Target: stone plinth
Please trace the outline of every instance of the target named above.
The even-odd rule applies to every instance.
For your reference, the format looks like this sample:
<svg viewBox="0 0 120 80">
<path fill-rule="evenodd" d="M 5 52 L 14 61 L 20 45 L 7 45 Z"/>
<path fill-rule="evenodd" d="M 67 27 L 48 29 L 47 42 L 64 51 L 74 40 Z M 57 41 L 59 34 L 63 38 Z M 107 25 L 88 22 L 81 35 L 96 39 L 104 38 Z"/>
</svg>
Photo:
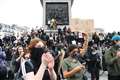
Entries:
<svg viewBox="0 0 120 80">
<path fill-rule="evenodd" d="M 55 18 L 57 22 L 58 26 L 58 27 L 69 26 L 70 25 L 71 15 L 71 3 L 73 3 L 73 0 L 42 0 L 43 2 L 43 26 L 48 26 L 49 25 L 51 20 Z M 52 4 L 55 6 L 50 5 Z M 64 5 L 65 7 L 66 8 L 63 7 Z M 67 9 L 66 7 L 67 5 Z M 54 14 L 56 15 L 53 15 Z"/>
</svg>

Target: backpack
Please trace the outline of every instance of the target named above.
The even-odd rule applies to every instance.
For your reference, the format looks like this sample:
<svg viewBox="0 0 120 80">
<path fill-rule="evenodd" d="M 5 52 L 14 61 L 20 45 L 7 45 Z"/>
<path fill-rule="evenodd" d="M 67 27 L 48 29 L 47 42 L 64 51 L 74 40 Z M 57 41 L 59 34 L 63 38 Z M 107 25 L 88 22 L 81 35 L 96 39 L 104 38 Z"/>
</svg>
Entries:
<svg viewBox="0 0 120 80">
<path fill-rule="evenodd" d="M 19 69 L 15 76 L 14 80 L 24 80 L 24 75 L 26 75 L 25 64 L 26 62 L 30 64 L 31 67 L 33 67 L 33 65 L 29 60 L 25 60 L 21 59 L 21 64 Z"/>
<path fill-rule="evenodd" d="M 18 71 L 15 75 L 14 80 L 24 80 L 22 77 L 22 75 L 20 73 L 21 70 L 20 67 Z"/>
</svg>

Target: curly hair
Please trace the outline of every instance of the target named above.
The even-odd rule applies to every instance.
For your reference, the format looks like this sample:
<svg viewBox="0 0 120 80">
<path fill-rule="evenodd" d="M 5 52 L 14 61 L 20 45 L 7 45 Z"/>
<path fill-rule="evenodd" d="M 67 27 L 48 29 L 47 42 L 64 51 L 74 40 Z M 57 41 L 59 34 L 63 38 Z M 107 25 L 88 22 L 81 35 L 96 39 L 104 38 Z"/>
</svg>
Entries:
<svg viewBox="0 0 120 80">
<path fill-rule="evenodd" d="M 39 41 L 43 42 L 44 45 L 47 43 L 39 38 L 35 38 L 31 40 L 29 45 L 28 46 L 29 49 L 32 49 Z"/>
</svg>

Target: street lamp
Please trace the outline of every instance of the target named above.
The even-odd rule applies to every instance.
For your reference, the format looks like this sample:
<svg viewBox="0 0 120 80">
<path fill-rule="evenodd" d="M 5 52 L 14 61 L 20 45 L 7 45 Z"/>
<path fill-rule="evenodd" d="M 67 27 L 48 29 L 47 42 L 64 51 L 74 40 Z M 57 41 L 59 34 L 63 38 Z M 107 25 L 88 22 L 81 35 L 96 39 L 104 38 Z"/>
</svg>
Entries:
<svg viewBox="0 0 120 80">
<path fill-rule="evenodd" d="M 73 4 L 74 0 L 71 0 L 71 7 Z M 43 0 L 40 0 L 42 5 L 43 7 Z"/>
</svg>

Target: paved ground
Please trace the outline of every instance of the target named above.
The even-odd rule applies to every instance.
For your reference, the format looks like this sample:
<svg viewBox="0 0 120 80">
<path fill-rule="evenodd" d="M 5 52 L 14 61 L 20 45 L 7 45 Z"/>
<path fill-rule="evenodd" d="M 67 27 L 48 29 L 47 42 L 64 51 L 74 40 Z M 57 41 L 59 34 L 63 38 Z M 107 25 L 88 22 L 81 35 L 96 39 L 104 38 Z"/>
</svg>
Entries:
<svg viewBox="0 0 120 80">
<path fill-rule="evenodd" d="M 107 75 L 108 74 L 105 70 L 104 74 L 103 71 L 100 72 L 101 76 L 100 74 L 100 79 L 98 80 L 108 80 Z M 89 80 L 91 80 L 91 77 L 89 73 L 87 73 L 88 79 Z"/>
</svg>

